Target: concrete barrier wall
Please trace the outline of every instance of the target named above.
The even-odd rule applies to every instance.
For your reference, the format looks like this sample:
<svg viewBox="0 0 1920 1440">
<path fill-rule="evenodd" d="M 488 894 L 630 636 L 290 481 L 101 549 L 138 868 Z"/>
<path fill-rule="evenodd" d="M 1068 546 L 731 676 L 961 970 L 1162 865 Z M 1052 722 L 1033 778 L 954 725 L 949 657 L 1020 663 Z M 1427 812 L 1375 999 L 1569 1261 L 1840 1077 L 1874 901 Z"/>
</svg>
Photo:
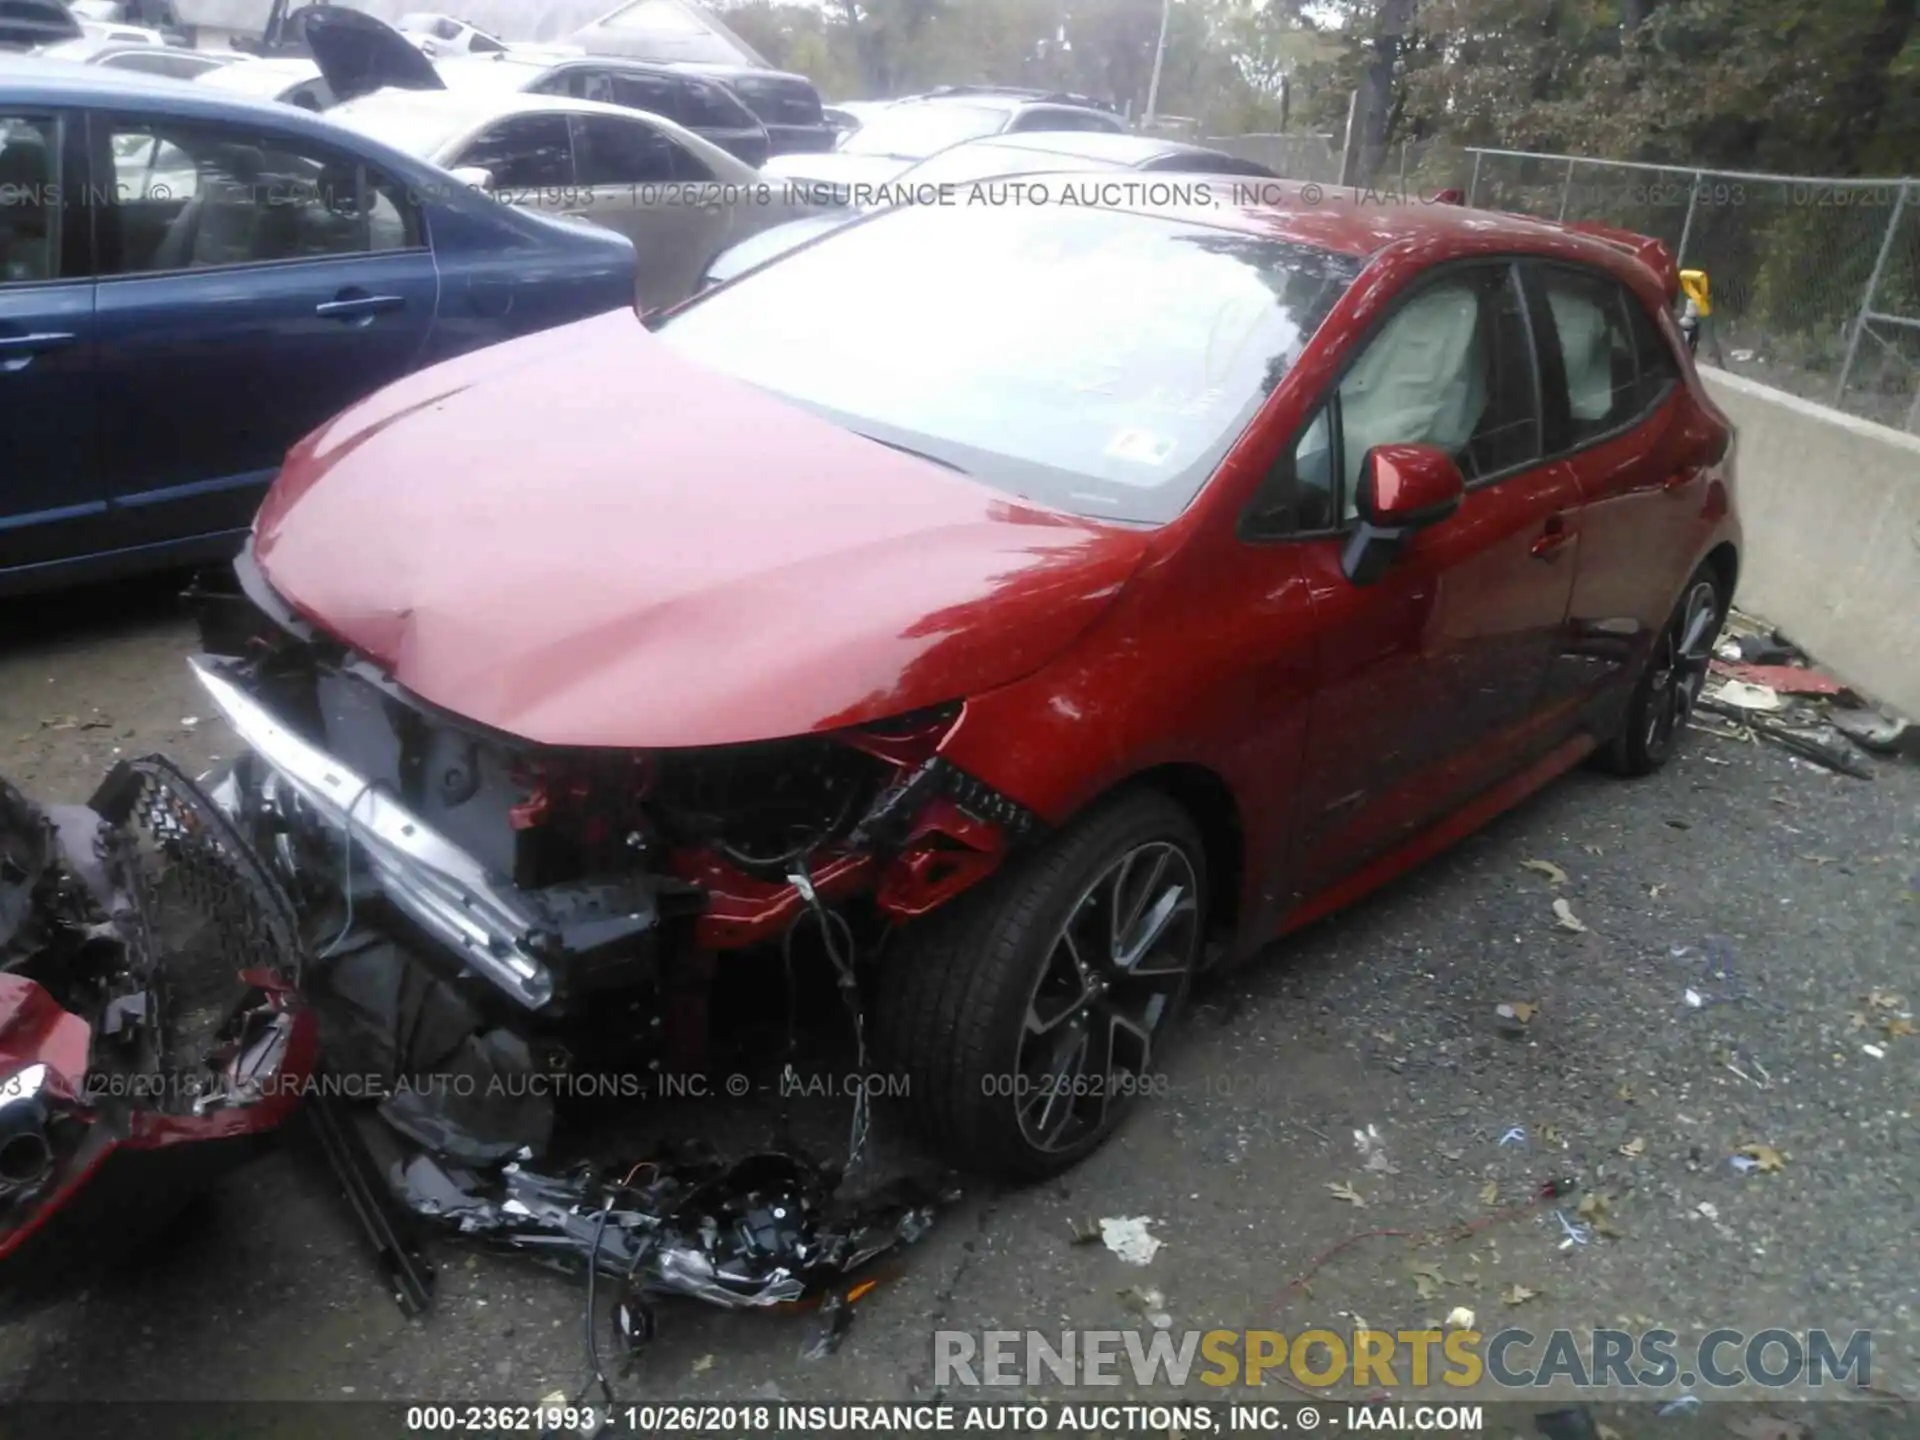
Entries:
<svg viewBox="0 0 1920 1440">
<path fill-rule="evenodd" d="M 1737 496 L 1746 534 L 1737 602 L 1741 609 L 1770 620 L 1844 682 L 1920 718 L 1920 437 L 1850 416 L 1726 372 L 1701 366 L 1709 391 L 1738 427 Z"/>
</svg>

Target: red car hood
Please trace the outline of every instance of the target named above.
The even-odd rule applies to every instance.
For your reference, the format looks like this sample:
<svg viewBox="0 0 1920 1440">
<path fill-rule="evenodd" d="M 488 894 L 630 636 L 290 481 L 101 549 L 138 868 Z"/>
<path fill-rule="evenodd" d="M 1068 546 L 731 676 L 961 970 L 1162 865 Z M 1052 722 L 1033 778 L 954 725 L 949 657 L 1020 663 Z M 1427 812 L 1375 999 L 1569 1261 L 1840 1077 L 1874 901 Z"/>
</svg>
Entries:
<svg viewBox="0 0 1920 1440">
<path fill-rule="evenodd" d="M 417 374 L 372 396 L 295 446 L 255 525 L 255 557 L 265 578 L 301 615 L 389 669 L 402 686 L 435 705 L 538 744 L 643 748 L 709 745 L 788 736 L 880 719 L 1022 678 L 1059 652 L 1109 605 L 1141 558 L 1146 535 L 1034 509 L 971 480 L 853 434 L 736 380 L 684 361 L 624 311 L 491 348 Z"/>
</svg>

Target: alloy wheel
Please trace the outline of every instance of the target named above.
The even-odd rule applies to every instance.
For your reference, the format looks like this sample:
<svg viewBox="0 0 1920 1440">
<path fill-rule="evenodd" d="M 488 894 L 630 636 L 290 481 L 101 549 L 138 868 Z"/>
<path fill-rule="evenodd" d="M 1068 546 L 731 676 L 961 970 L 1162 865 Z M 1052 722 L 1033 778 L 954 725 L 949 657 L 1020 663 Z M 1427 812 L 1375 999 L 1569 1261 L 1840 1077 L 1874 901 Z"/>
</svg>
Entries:
<svg viewBox="0 0 1920 1440">
<path fill-rule="evenodd" d="M 1664 757 L 1686 724 L 1704 684 L 1712 656 L 1713 639 L 1719 627 L 1719 600 L 1713 583 L 1702 578 L 1693 584 L 1670 626 L 1663 632 L 1654 656 L 1647 710 L 1646 750 L 1651 757 Z"/>
<path fill-rule="evenodd" d="M 1038 1150 L 1054 1153 L 1073 1148 L 1104 1128 L 1110 1111 L 1142 1087 L 1157 1045 L 1192 976 L 1200 945 L 1198 882 L 1192 862 L 1179 844 L 1156 840 L 1133 848 L 1118 857 L 1086 887 L 1053 939 L 1028 1000 L 1016 1062 L 1018 1119 L 1023 1138 Z"/>
</svg>

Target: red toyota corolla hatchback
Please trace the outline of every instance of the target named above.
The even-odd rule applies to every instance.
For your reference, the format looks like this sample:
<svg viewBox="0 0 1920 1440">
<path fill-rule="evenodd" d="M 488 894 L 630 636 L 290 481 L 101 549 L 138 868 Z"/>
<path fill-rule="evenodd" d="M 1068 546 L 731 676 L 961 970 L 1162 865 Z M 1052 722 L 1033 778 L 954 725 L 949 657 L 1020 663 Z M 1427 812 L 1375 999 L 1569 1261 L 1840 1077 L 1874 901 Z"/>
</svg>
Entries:
<svg viewBox="0 0 1920 1440">
<path fill-rule="evenodd" d="M 1704 392 L 1670 312 L 1677 278 L 1658 244 L 1446 205 L 1238 204 L 1222 181 L 1161 204 L 1061 203 L 1059 176 L 1049 203 L 900 208 L 843 228 L 646 326 L 623 312 L 497 347 L 404 379 L 339 417 L 292 451 L 238 570 L 251 604 L 211 625 L 200 677 L 252 751 L 223 789 L 310 895 L 350 883 L 360 924 L 386 924 L 416 958 L 461 970 L 529 1029 L 615 1012 L 672 1044 L 753 948 L 802 941 L 855 978 L 880 1061 L 905 1073 L 915 1109 L 954 1161 L 1018 1176 L 1057 1171 L 1100 1144 L 1154 1067 L 1193 977 L 1380 885 L 1590 755 L 1628 775 L 1658 767 L 1680 734 L 1739 570 L 1730 424 Z"/>
</svg>

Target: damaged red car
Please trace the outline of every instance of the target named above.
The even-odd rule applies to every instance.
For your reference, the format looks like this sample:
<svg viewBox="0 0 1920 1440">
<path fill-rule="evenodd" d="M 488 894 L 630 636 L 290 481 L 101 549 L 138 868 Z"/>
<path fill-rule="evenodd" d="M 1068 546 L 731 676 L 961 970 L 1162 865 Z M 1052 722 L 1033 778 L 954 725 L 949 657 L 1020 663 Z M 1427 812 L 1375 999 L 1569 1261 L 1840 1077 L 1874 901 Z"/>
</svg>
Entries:
<svg viewBox="0 0 1920 1440">
<path fill-rule="evenodd" d="M 883 1064 L 906 1074 L 913 1108 L 952 1161 L 1022 1177 L 1058 1171 L 1099 1145 L 1154 1070 L 1194 978 L 1380 885 L 1588 757 L 1626 775 L 1657 768 L 1679 738 L 1739 573 L 1731 424 L 1706 395 L 1672 315 L 1679 277 L 1657 241 L 1437 204 L 1243 203 L 1224 181 L 1140 190 L 1107 185 L 1071 204 L 1050 204 L 900 208 L 863 219 L 646 323 L 620 313 L 485 350 L 406 378 L 346 412 L 291 451 L 237 570 L 244 596 L 209 606 L 198 676 L 249 749 L 216 796 L 329 926 L 372 925 L 530 1034 L 589 1018 L 671 1046 L 754 950 L 825 938 Z"/>
</svg>

